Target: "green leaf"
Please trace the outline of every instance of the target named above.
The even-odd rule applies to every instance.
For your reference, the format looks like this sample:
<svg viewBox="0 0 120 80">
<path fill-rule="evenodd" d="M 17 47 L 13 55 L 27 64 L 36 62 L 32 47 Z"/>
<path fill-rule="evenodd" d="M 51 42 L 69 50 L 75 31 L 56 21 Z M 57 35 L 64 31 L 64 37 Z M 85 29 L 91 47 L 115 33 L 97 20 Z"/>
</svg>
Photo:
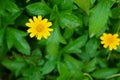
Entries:
<svg viewBox="0 0 120 80">
<path fill-rule="evenodd" d="M 8 50 L 6 43 L 5 38 L 6 27 L 2 28 L 0 28 L 0 60 L 2 60 L 6 54 Z"/>
<path fill-rule="evenodd" d="M 35 3 L 29 4 L 26 8 L 26 9 L 29 14 L 36 15 L 40 15 L 44 16 L 50 13 L 51 10 L 50 9 L 48 5 L 44 2 L 37 2 Z"/>
<path fill-rule="evenodd" d="M 7 68 L 12 71 L 15 71 L 16 76 L 18 76 L 21 72 L 20 71 L 26 66 L 25 62 L 21 61 L 17 61 L 17 60 L 14 61 L 6 59 L 2 62 L 2 66 L 3 65 Z"/>
<path fill-rule="evenodd" d="M 112 9 L 112 18 L 119 18 L 120 20 L 120 7 L 119 6 Z"/>
<path fill-rule="evenodd" d="M 96 69 L 96 65 L 98 61 L 97 60 L 95 57 L 94 59 L 90 61 L 86 64 L 85 65 L 84 69 L 86 73 L 87 72 L 91 72 Z"/>
<path fill-rule="evenodd" d="M 0 9 L 1 13 L 0 13 L 2 16 L 1 15 L 2 20 L 2 24 L 4 24 L 1 26 L 6 26 L 10 24 L 14 24 L 15 19 L 22 13 L 22 9 L 21 11 L 16 4 L 10 0 L 0 0 L 1 9 L 0 7 Z M 7 7 L 6 8 L 6 6 L 7 6 Z"/>
<path fill-rule="evenodd" d="M 90 0 L 74 0 L 75 4 L 76 4 L 89 15 L 90 2 Z"/>
<path fill-rule="evenodd" d="M 110 15 L 110 9 L 113 3 L 111 2 L 113 1 L 108 0 L 104 0 L 106 1 L 102 0 L 92 9 L 89 21 L 89 33 L 90 37 L 92 37 L 98 34 L 100 34 L 98 33 L 104 29 L 106 24 L 107 24 L 107 21 Z"/>
<path fill-rule="evenodd" d="M 2 28 L 1 30 L 0 28 L 0 46 L 4 45 L 3 44 L 4 37 L 5 29 L 6 28 Z"/>
<path fill-rule="evenodd" d="M 60 75 L 57 79 L 58 80 L 65 80 L 63 79 L 67 80 L 70 80 L 72 75 L 72 74 L 68 68 L 65 64 L 60 62 L 59 64 L 58 62 L 58 71 Z"/>
<path fill-rule="evenodd" d="M 73 8 L 73 0 L 62 0 L 61 4 L 59 6 L 61 11 L 66 10 L 72 10 Z"/>
<path fill-rule="evenodd" d="M 87 40 L 87 35 L 86 34 L 82 36 L 73 41 L 71 41 L 68 45 L 63 48 L 65 52 L 69 53 L 76 52 L 81 52 L 80 49 L 80 48 L 84 46 Z"/>
<path fill-rule="evenodd" d="M 86 51 L 89 55 L 91 57 L 95 57 L 97 54 L 97 49 L 99 45 L 98 40 L 95 38 L 93 38 L 89 40 L 85 46 Z"/>
<path fill-rule="evenodd" d="M 9 28 L 7 30 L 7 34 L 6 38 L 7 40 L 7 44 L 9 49 L 14 46 L 17 50 L 23 54 L 30 55 L 30 47 L 28 43 L 23 37 L 26 36 L 26 33 L 18 30 L 17 29 Z"/>
<path fill-rule="evenodd" d="M 56 57 L 54 55 L 53 59 L 47 61 L 44 65 L 42 69 L 42 74 L 44 75 L 49 73 L 54 69 L 57 62 Z"/>
<path fill-rule="evenodd" d="M 79 61 L 68 55 L 64 55 L 64 61 L 67 65 L 69 70 L 71 71 L 73 76 L 71 76 L 75 78 L 72 80 L 75 80 L 82 79 L 83 75 L 82 71 L 81 71 L 83 67 L 83 63 L 80 61 Z"/>
<path fill-rule="evenodd" d="M 80 19 L 76 16 L 73 14 L 66 12 L 62 12 L 61 14 L 60 12 L 59 19 L 59 23 L 62 28 L 68 27 L 74 29 L 79 26 L 83 24 L 80 23 L 82 23 Z"/>
<path fill-rule="evenodd" d="M 51 55 L 51 56 L 54 55 L 58 54 L 59 44 L 60 42 L 64 44 L 66 43 L 65 39 L 63 38 L 60 32 L 60 30 L 58 24 L 53 25 L 55 26 L 55 27 L 52 33 L 51 34 L 50 38 L 48 39 L 46 49 L 47 53 Z"/>
<path fill-rule="evenodd" d="M 97 70 L 94 72 L 92 74 L 93 77 L 101 79 L 107 78 L 109 76 L 114 74 L 118 72 L 118 69 L 116 68 L 104 68 L 106 69 L 101 69 Z"/>
</svg>

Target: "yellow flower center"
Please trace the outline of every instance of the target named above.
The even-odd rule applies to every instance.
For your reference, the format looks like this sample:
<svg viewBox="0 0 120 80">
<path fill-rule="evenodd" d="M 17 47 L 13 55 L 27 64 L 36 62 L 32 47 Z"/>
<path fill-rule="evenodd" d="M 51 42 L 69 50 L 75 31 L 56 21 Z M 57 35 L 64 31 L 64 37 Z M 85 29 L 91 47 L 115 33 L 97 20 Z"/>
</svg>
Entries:
<svg viewBox="0 0 120 80">
<path fill-rule="evenodd" d="M 113 38 L 115 37 L 109 36 L 107 40 L 107 41 L 110 45 L 112 43 L 117 39 Z"/>
<path fill-rule="evenodd" d="M 36 31 L 38 32 L 42 32 L 44 30 L 44 26 L 42 24 L 38 24 L 36 27 Z"/>
</svg>

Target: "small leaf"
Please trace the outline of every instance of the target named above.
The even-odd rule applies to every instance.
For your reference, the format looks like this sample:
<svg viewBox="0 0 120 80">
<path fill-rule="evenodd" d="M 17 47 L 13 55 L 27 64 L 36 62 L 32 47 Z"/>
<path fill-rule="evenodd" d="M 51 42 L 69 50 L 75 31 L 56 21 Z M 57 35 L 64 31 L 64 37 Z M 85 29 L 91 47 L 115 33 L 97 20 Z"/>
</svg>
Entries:
<svg viewBox="0 0 120 80">
<path fill-rule="evenodd" d="M 44 2 L 38 2 L 30 4 L 26 7 L 27 12 L 33 15 L 40 15 L 45 16 L 45 15 L 50 13 L 50 9 L 48 5 Z"/>
<path fill-rule="evenodd" d="M 92 73 L 92 76 L 99 79 L 103 79 L 118 72 L 118 69 L 116 68 L 107 68 L 105 69 L 100 69 Z"/>
</svg>

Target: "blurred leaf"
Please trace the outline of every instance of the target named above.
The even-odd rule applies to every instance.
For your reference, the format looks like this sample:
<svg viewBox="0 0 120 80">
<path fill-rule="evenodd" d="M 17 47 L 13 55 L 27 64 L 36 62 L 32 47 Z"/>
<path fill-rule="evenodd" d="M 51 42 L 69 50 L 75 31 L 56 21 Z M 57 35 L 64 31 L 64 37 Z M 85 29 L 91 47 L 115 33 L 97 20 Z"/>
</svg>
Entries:
<svg viewBox="0 0 120 80">
<path fill-rule="evenodd" d="M 112 11 L 112 18 L 119 18 L 120 20 L 120 6 L 113 8 Z"/>
<path fill-rule="evenodd" d="M 89 15 L 90 2 L 90 0 L 74 0 L 75 4 L 76 4 Z"/>
<path fill-rule="evenodd" d="M 80 49 L 80 48 L 84 46 L 87 40 L 87 35 L 86 34 L 82 36 L 73 41 L 71 41 L 68 45 L 63 48 L 65 52 L 69 53 L 76 52 L 81 52 Z"/>
<path fill-rule="evenodd" d="M 26 9 L 29 14 L 36 15 L 40 15 L 45 16 L 45 15 L 50 13 L 50 9 L 48 5 L 44 2 L 37 2 L 35 3 L 29 4 L 26 8 Z"/>
<path fill-rule="evenodd" d="M 106 69 L 102 69 L 96 70 L 96 71 L 92 73 L 92 76 L 96 78 L 103 79 L 118 72 L 118 69 L 116 68 L 104 68 Z"/>
<path fill-rule="evenodd" d="M 90 3 L 93 5 L 94 4 L 96 0 L 90 0 Z"/>
<path fill-rule="evenodd" d="M 7 44 L 9 49 L 14 46 L 18 51 L 24 54 L 29 55 L 30 55 L 30 47 L 28 43 L 23 37 L 26 36 L 26 33 L 18 30 L 17 29 L 9 28 L 7 30 L 7 34 L 6 38 L 7 40 Z"/>
<path fill-rule="evenodd" d="M 51 10 L 50 20 L 53 20 L 57 18 L 59 13 L 58 10 L 58 9 L 57 5 L 54 5 L 52 11 Z"/>
<path fill-rule="evenodd" d="M 70 71 L 67 66 L 63 63 L 59 63 L 58 66 L 58 71 L 60 75 L 57 79 L 58 80 L 65 80 L 63 79 L 67 80 L 70 80 L 71 78 L 72 73 Z"/>
<path fill-rule="evenodd" d="M 1 28 L 3 29 L 0 29 L 0 46 L 4 45 L 3 44 L 5 31 L 5 28 Z"/>
<path fill-rule="evenodd" d="M 5 37 L 6 27 L 2 28 L 0 28 L 0 60 L 2 60 L 6 54 L 8 50 L 5 40 Z"/>
<path fill-rule="evenodd" d="M 18 60 L 13 61 L 11 60 L 5 59 L 2 63 L 5 67 L 12 71 L 14 71 L 16 76 L 18 76 L 21 72 L 22 69 L 26 66 L 25 62 L 21 61 L 16 61 Z"/>
<path fill-rule="evenodd" d="M 95 58 L 93 59 L 86 64 L 85 65 L 84 69 L 86 73 L 87 72 L 91 72 L 96 69 L 96 65 L 98 61 L 97 62 L 97 58 Z"/>
<path fill-rule="evenodd" d="M 40 70 L 42 69 L 39 67 L 33 67 L 26 69 L 22 74 L 23 76 L 28 78 L 30 80 L 40 80 L 41 74 Z"/>
<path fill-rule="evenodd" d="M 109 0 L 104 0 L 106 1 L 102 0 L 92 9 L 89 21 L 89 33 L 90 37 L 92 37 L 96 35 L 102 30 L 104 29 L 106 24 L 107 24 L 107 21 L 110 15 L 110 9 L 113 4 L 113 2 Z"/>
<path fill-rule="evenodd" d="M 64 32 L 63 36 L 67 39 L 71 38 L 74 32 L 74 30 L 72 28 L 68 27 L 66 27 Z M 69 34 L 69 35 L 68 36 L 68 34 Z"/>
<path fill-rule="evenodd" d="M 69 70 L 71 71 L 73 76 L 71 77 L 75 78 L 72 80 L 76 80 L 81 79 L 83 78 L 83 74 L 81 70 L 82 70 L 83 66 L 83 63 L 80 61 L 79 61 L 68 55 L 64 55 L 64 60 L 67 65 Z"/>
<path fill-rule="evenodd" d="M 32 56 L 37 56 L 42 57 L 42 53 L 40 49 L 34 49 L 32 52 Z"/>
<path fill-rule="evenodd" d="M 55 26 L 54 30 L 51 35 L 47 42 L 46 50 L 48 54 L 53 55 L 54 55 L 58 54 L 59 44 L 60 42 L 65 44 L 66 42 L 64 38 L 62 36 L 60 32 L 60 30 L 58 24 L 53 25 Z"/>
<path fill-rule="evenodd" d="M 49 0 L 52 5 L 57 5 L 57 6 L 61 4 L 63 1 L 64 0 Z"/>
<path fill-rule="evenodd" d="M 55 27 L 54 30 L 51 35 L 47 42 L 46 50 L 48 54 L 47 57 L 47 59 L 50 61 L 46 61 L 48 62 L 44 65 L 42 72 L 43 70 L 43 74 L 46 74 L 50 72 L 54 69 L 56 64 L 60 57 L 59 53 L 58 55 L 59 51 L 59 47 L 60 41 L 62 43 L 66 43 L 65 39 L 63 38 L 60 32 L 60 31 L 59 27 L 57 23 L 54 24 L 56 25 L 52 25 Z M 46 67 L 50 66 L 49 67 L 49 68 Z"/>
<path fill-rule="evenodd" d="M 69 27 L 73 29 L 74 29 L 79 26 L 83 24 L 80 23 L 82 23 L 80 19 L 76 16 L 73 14 L 66 12 L 62 12 L 61 14 L 60 12 L 59 19 L 59 23 L 62 28 Z"/>
<path fill-rule="evenodd" d="M 60 5 L 61 6 L 59 6 L 61 11 L 64 10 L 72 10 L 73 8 L 73 0 L 62 0 L 62 1 Z"/>
<path fill-rule="evenodd" d="M 98 40 L 95 38 L 93 38 L 89 40 L 85 46 L 86 51 L 89 55 L 91 57 L 95 57 L 97 54 L 97 49 L 99 45 Z"/>
<path fill-rule="evenodd" d="M 51 60 L 50 60 L 45 63 L 42 69 L 42 74 L 44 74 L 44 75 L 49 73 L 54 69 L 57 62 L 57 60 L 55 59 Z"/>
<path fill-rule="evenodd" d="M 16 4 L 10 0 L 0 0 L 1 9 L 0 7 L 0 9 L 2 12 L 0 14 L 2 15 L 1 19 L 2 17 L 2 22 L 3 26 L 6 26 L 10 24 L 14 24 L 15 19 L 22 13 L 22 9 L 21 11 Z M 7 7 L 6 8 L 6 6 L 7 6 Z"/>
</svg>

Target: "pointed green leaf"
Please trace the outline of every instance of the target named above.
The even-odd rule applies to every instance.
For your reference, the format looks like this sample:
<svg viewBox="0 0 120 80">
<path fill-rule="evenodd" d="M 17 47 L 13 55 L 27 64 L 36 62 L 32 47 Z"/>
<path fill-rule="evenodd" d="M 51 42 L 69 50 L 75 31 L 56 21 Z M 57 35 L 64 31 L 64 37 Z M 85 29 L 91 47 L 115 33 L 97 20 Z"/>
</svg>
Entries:
<svg viewBox="0 0 120 80">
<path fill-rule="evenodd" d="M 113 4 L 111 0 L 100 0 L 100 1 L 92 10 L 89 21 L 89 33 L 90 37 L 92 37 L 98 34 L 100 34 L 98 33 L 104 29 L 106 24 L 107 24 L 108 19 L 110 15 L 110 9 L 112 5 Z"/>
<path fill-rule="evenodd" d="M 92 74 L 93 77 L 101 79 L 107 78 L 109 76 L 114 74 L 118 72 L 118 69 L 116 68 L 107 68 L 105 69 L 101 69 L 97 70 L 94 72 Z"/>
<path fill-rule="evenodd" d="M 17 50 L 23 54 L 30 55 L 30 47 L 28 43 L 23 37 L 26 36 L 26 33 L 18 30 L 17 29 L 9 28 L 7 30 L 7 34 L 6 38 L 7 40 L 7 44 L 9 49 L 14 46 Z"/>
</svg>

